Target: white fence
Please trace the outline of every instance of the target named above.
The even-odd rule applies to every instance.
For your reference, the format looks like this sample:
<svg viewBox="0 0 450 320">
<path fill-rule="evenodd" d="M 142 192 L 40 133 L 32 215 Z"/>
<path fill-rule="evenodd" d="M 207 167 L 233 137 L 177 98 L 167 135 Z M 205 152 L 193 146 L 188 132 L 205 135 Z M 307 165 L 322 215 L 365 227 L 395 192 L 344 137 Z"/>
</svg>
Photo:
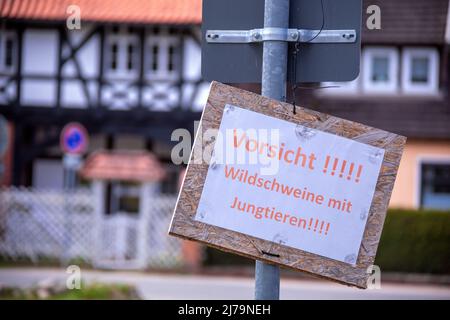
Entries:
<svg viewBox="0 0 450 320">
<path fill-rule="evenodd" d="M 153 196 L 145 213 L 146 217 L 141 214 L 132 215 L 125 213 L 95 216 L 98 212 L 95 207 L 97 202 L 91 189 L 79 189 L 72 191 L 43 191 L 24 188 L 0 189 L 0 255 L 3 259 L 12 260 L 28 259 L 36 262 L 42 259 L 55 259 L 65 262 L 81 259 L 95 266 L 109 268 L 167 268 L 179 266 L 183 263 L 180 240 L 167 236 L 172 211 L 175 205 L 176 198 L 171 196 Z M 138 251 L 139 243 L 146 249 Z M 139 260 L 139 264 L 133 263 Z"/>
</svg>

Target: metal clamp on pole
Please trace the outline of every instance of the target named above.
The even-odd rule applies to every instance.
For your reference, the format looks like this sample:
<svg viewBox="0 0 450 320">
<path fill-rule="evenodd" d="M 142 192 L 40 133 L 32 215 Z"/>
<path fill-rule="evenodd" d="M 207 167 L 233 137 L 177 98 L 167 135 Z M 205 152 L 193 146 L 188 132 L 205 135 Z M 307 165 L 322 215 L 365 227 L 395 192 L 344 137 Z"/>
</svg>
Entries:
<svg viewBox="0 0 450 320">
<path fill-rule="evenodd" d="M 268 41 L 281 41 L 292 42 L 315 43 L 352 43 L 356 42 L 356 30 L 321 30 L 299 29 L 271 28 L 258 28 L 260 29 L 242 30 L 207 30 L 206 35 L 206 41 L 209 43 L 254 43 Z"/>
</svg>

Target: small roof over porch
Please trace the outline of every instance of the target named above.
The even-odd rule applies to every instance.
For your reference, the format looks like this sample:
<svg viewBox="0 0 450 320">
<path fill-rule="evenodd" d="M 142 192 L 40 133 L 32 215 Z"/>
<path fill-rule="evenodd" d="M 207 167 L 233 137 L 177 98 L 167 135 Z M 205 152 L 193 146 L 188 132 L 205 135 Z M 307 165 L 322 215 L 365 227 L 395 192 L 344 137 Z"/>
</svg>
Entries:
<svg viewBox="0 0 450 320">
<path fill-rule="evenodd" d="M 166 174 L 166 171 L 158 160 L 155 155 L 149 152 L 141 151 L 99 151 L 95 152 L 88 157 L 80 171 L 81 177 L 91 180 L 117 180 L 141 182 L 157 182 L 163 180 Z"/>
</svg>

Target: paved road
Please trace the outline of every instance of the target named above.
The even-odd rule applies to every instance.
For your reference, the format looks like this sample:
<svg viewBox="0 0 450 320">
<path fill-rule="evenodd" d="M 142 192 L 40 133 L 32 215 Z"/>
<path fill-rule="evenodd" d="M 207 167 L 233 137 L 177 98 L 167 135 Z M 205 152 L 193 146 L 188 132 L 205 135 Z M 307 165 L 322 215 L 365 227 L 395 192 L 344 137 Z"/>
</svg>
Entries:
<svg viewBox="0 0 450 320">
<path fill-rule="evenodd" d="M 86 282 L 123 283 L 135 285 L 141 296 L 145 299 L 249 299 L 253 299 L 253 279 L 248 278 L 205 276 L 153 274 L 135 272 L 97 271 L 87 270 L 82 272 L 82 279 Z M 363 290 L 352 288 L 329 282 L 321 281 L 287 279 L 281 281 L 281 299 L 298 299 L 302 300 L 315 299 L 450 299 L 450 287 L 423 285 L 415 285 L 382 283 L 380 290 Z M 40 268 L 0 268 L 0 285 L 27 287 L 32 286 L 41 281 L 50 279 L 64 281 L 68 276 L 63 268 L 44 269 Z"/>
</svg>

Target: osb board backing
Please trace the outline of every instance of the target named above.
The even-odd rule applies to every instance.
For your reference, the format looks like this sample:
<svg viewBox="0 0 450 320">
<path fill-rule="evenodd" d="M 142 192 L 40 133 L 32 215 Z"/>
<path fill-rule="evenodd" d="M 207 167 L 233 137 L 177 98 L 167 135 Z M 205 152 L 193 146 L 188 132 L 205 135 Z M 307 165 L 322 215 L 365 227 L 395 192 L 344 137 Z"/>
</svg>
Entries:
<svg viewBox="0 0 450 320">
<path fill-rule="evenodd" d="M 211 85 L 208 101 L 202 115 L 200 128 L 194 144 L 195 149 L 199 143 L 198 134 L 203 134 L 208 129 L 219 129 L 225 105 L 230 104 L 266 115 L 351 139 L 363 143 L 385 149 L 385 154 L 365 229 L 357 261 L 355 266 L 328 258 L 244 234 L 199 222 L 194 219 L 209 166 L 204 160 L 201 164 L 193 164 L 193 152 L 191 157 L 169 230 L 169 234 L 200 242 L 224 251 L 302 271 L 345 284 L 362 288 L 367 288 L 367 280 L 370 275 L 367 271 L 368 267 L 373 265 L 384 222 L 387 209 L 406 138 L 392 133 L 304 108 L 298 107 L 295 115 L 292 111 L 292 105 L 274 100 L 249 92 L 219 83 L 214 81 Z M 270 255 L 275 252 L 280 256 Z"/>
</svg>

